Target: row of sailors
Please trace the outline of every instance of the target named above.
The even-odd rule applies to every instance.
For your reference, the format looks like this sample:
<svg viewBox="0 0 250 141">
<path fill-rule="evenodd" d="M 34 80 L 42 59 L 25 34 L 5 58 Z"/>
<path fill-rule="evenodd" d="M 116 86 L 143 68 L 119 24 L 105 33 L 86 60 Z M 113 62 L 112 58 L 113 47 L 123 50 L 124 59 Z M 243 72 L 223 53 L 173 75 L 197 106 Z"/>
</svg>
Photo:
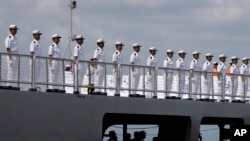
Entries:
<svg viewBox="0 0 250 141">
<path fill-rule="evenodd" d="M 200 53 L 197 51 L 192 52 L 193 58 L 190 64 L 190 69 L 192 84 L 192 93 L 198 93 L 200 85 L 200 80 L 201 75 L 195 71 L 205 71 L 204 75 L 206 88 L 202 91 L 207 91 L 204 93 L 211 93 L 212 81 L 212 76 L 213 66 L 211 62 L 213 56 L 210 52 L 206 54 L 206 60 L 201 69 L 201 67 L 198 61 Z M 16 36 L 17 31 L 19 28 L 15 25 L 10 25 L 9 28 L 10 33 L 5 40 L 5 44 L 7 51 L 8 55 L 7 59 L 8 65 L 8 71 L 7 80 L 17 80 L 17 66 L 18 66 L 16 57 L 10 54 L 18 54 L 18 44 Z M 53 43 L 49 47 L 48 55 L 49 55 L 49 78 L 50 83 L 54 83 L 58 82 L 59 62 L 52 58 L 61 58 L 61 49 L 59 45 L 60 40 L 61 36 L 58 34 L 53 34 L 52 39 Z M 141 65 L 141 59 L 139 54 L 141 45 L 138 43 L 132 44 L 134 52 L 130 55 L 131 71 L 131 89 L 137 89 L 138 87 L 140 76 L 139 69 L 132 65 Z M 183 50 L 178 51 L 179 59 L 177 59 L 176 64 L 173 60 L 174 51 L 170 48 L 167 52 L 167 56 L 164 61 L 163 66 L 171 69 L 176 68 L 181 70 L 184 69 L 187 69 L 185 61 L 185 57 L 187 53 Z M 249 75 L 248 60 L 250 60 L 246 57 L 242 58 L 243 64 L 240 69 L 236 66 L 239 58 L 235 56 L 231 57 L 232 63 L 229 72 L 233 74 L 242 74 Z M 32 33 L 34 38 L 30 45 L 30 53 L 31 57 L 36 56 L 40 56 L 42 55 L 39 41 L 42 34 L 39 30 L 34 30 Z M 85 52 L 82 46 L 85 38 L 81 35 L 76 35 L 76 45 L 74 48 L 74 57 L 73 62 L 75 63 L 79 60 L 86 60 L 84 57 Z M 112 59 L 113 64 L 114 62 L 114 80 L 117 80 L 117 64 L 122 64 L 122 56 L 121 52 L 124 45 L 121 41 L 116 42 L 116 50 L 113 54 Z M 94 52 L 93 61 L 100 62 L 105 62 L 105 55 L 103 51 L 104 46 L 105 42 L 103 39 L 97 39 L 97 47 Z M 97 72 L 98 72 L 94 81 L 94 84 L 101 87 L 103 85 L 104 77 L 104 65 L 97 65 Z M 157 67 L 157 61 L 155 57 L 157 50 L 155 47 L 150 47 L 149 50 L 150 55 L 147 60 L 147 66 Z M 223 54 L 219 56 L 220 63 L 218 63 L 217 72 L 225 75 L 227 68 L 225 64 L 227 56 Z M 173 79 L 173 70 L 168 70 L 165 74 L 167 79 L 164 85 L 169 91 L 172 87 Z M 147 89 L 152 90 L 153 88 L 154 77 L 153 77 L 151 69 L 148 69 L 146 77 Z M 185 79 L 185 73 L 182 71 L 178 72 L 179 79 L 179 83 L 180 91 L 184 91 Z M 79 84 L 82 84 L 83 79 L 84 75 L 84 64 L 79 64 L 77 69 L 78 73 Z M 39 80 L 40 68 L 40 62 L 38 58 L 35 62 L 35 76 L 36 80 Z M 245 81 L 244 85 L 248 86 L 248 78 L 245 80 L 242 76 L 242 81 Z M 150 97 L 153 95 L 152 91 L 145 96 Z M 218 75 L 219 82 L 222 78 Z M 102 90 L 100 89 L 96 89 L 97 92 Z M 132 93 L 136 94 L 136 91 L 132 91 Z M 235 83 L 238 83 L 238 81 L 232 81 Z M 237 91 L 237 87 L 233 90 Z M 234 84 L 234 86 L 239 86 L 236 84 Z M 235 76 L 233 79 L 237 79 Z M 248 87 L 244 87 L 245 89 Z"/>
</svg>

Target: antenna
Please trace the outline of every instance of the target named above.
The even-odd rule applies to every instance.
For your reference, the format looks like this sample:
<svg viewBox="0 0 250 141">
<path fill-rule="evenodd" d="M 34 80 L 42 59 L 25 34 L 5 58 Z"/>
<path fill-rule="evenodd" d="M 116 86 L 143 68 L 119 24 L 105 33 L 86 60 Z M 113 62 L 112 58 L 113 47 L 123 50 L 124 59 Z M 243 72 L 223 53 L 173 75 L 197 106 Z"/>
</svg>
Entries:
<svg viewBox="0 0 250 141">
<path fill-rule="evenodd" d="M 72 41 L 76 40 L 75 39 L 75 35 L 72 35 L 72 27 L 73 29 L 72 24 L 72 10 L 76 8 L 77 6 L 77 1 L 75 0 L 70 0 L 70 4 L 68 5 L 70 8 L 70 34 L 69 39 L 67 45 L 67 46 L 64 51 L 63 54 L 62 58 L 65 58 L 65 54 L 68 48 L 70 49 L 70 55 L 72 55 Z"/>
</svg>

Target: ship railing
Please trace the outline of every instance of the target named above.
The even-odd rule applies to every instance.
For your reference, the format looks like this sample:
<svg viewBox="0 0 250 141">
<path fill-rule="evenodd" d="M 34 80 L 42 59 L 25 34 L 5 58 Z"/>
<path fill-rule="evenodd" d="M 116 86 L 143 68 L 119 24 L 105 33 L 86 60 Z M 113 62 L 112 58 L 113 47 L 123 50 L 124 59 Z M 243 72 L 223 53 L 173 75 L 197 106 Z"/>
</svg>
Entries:
<svg viewBox="0 0 250 141">
<path fill-rule="evenodd" d="M 153 67 L 138 65 L 120 64 L 119 66 L 120 74 L 118 78 L 121 81 L 115 81 L 119 83 L 116 84 L 121 86 L 117 88 L 119 88 L 117 91 L 118 93 L 122 91 L 122 92 L 127 94 L 128 95 L 134 96 L 138 95 L 140 97 L 148 97 L 148 98 L 152 97 L 156 97 L 157 89 L 157 72 L 155 67 Z"/>
<path fill-rule="evenodd" d="M 128 97 L 129 96 L 154 97 L 158 98 L 175 97 L 183 99 L 210 99 L 223 100 L 228 99 L 229 101 L 236 100 L 249 100 L 250 88 L 249 84 L 250 75 L 232 74 L 228 73 L 224 74 L 212 72 L 196 71 L 192 71 L 185 69 L 181 69 L 158 67 L 159 68 L 139 65 L 119 64 L 90 61 L 80 61 L 74 62 L 70 59 L 52 58 L 52 66 L 49 62 L 49 57 L 36 56 L 32 57 L 30 55 L 12 54 L 12 61 L 8 60 L 8 53 L 0 53 L 0 80 L 1 86 L 16 86 L 21 88 L 21 90 L 41 90 L 41 91 L 53 89 L 66 90 L 67 93 L 75 93 L 86 94 L 96 92 L 105 93 L 110 96 L 117 95 Z M 56 76 L 53 78 L 50 76 L 52 75 Z M 90 88 L 95 91 L 89 91 Z"/>
</svg>

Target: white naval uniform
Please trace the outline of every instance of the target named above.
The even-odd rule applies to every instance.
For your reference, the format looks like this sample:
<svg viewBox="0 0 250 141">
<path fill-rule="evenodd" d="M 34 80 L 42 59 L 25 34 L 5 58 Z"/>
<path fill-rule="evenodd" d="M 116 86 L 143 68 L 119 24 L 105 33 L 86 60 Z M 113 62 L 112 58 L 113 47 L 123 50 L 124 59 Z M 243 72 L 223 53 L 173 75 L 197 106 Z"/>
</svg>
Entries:
<svg viewBox="0 0 250 141">
<path fill-rule="evenodd" d="M 226 72 L 227 68 L 227 66 L 222 62 L 220 62 L 217 67 L 217 72 L 220 73 L 224 76 Z M 219 75 L 220 75 L 220 74 L 219 73 Z"/>
<path fill-rule="evenodd" d="M 204 75 L 204 81 L 202 82 L 203 86 L 202 89 L 203 97 L 205 98 L 209 98 L 209 97 L 212 92 L 212 85 L 213 81 L 211 80 L 213 80 L 212 76 L 213 78 L 212 74 L 213 68 L 212 68 L 213 66 L 210 61 L 205 61 L 205 63 L 203 65 L 203 70 L 205 74 L 206 72 L 206 79 Z"/>
<path fill-rule="evenodd" d="M 10 59 L 8 55 L 7 58 L 8 71 L 7 76 L 7 82 L 8 80 L 13 81 L 17 81 L 18 64 L 18 60 L 17 56 L 11 55 L 11 60 Z M 17 37 L 10 34 L 10 35 L 7 36 L 5 40 L 5 46 L 6 48 L 10 48 L 10 50 L 11 54 L 17 54 L 18 52 L 18 44 Z M 7 83 L 7 85 L 10 85 L 10 83 Z"/>
<path fill-rule="evenodd" d="M 153 68 L 148 68 L 148 69 L 146 77 L 146 89 L 149 90 L 153 91 L 154 89 L 154 79 L 155 75 L 154 72 L 154 67 L 158 67 L 157 66 L 157 61 L 155 57 L 156 56 L 150 55 L 147 60 L 147 66 L 153 67 Z M 153 94 L 155 93 L 153 92 L 146 92 L 146 98 L 152 98 Z M 151 69 L 151 73 L 150 75 L 150 71 Z"/>
<path fill-rule="evenodd" d="M 248 90 L 249 76 L 249 67 L 245 64 L 243 64 L 240 69 L 240 74 L 244 75 L 246 76 L 241 76 L 240 83 L 241 81 L 242 91 L 241 95 L 244 95 L 244 92 L 246 95 Z"/>
<path fill-rule="evenodd" d="M 200 63 L 199 65 L 198 60 L 194 59 L 193 59 L 190 64 L 190 70 L 193 70 L 193 77 L 191 78 L 192 82 L 192 98 L 195 99 L 196 99 L 199 93 L 200 87 L 201 76 L 201 72 L 196 72 L 201 70 Z"/>
<path fill-rule="evenodd" d="M 95 76 L 96 76 L 96 73 L 97 71 L 96 71 L 96 67 L 94 67 L 91 64 L 89 69 L 87 69 L 87 73 L 86 73 L 88 77 L 90 77 L 90 81 L 89 84 L 94 84 L 94 81 L 95 81 Z M 90 70 L 89 70 L 90 69 Z"/>
<path fill-rule="evenodd" d="M 77 57 L 78 63 L 78 65 L 76 65 L 75 73 L 75 75 L 77 70 L 78 72 L 78 78 L 75 79 L 78 79 L 78 84 L 79 86 L 83 86 L 83 83 L 85 71 L 85 66 L 84 62 L 80 62 L 84 60 L 84 49 L 81 45 L 77 44 L 74 48 L 74 57 Z M 81 88 L 79 88 L 79 92 L 82 93 Z"/>
<path fill-rule="evenodd" d="M 116 50 L 113 54 L 112 58 L 112 62 L 116 62 L 117 66 L 116 71 L 114 68 L 113 70 L 113 74 L 114 88 L 118 87 L 117 86 L 116 81 L 117 83 L 118 76 L 118 72 L 117 74 L 118 69 L 118 65 L 123 63 L 123 59 L 120 51 Z M 120 71 L 120 86 L 123 84 L 121 83 L 122 81 L 122 68 Z"/>
<path fill-rule="evenodd" d="M 49 46 L 49 50 L 48 55 L 53 57 L 51 57 L 52 59 L 52 64 L 53 65 L 49 66 L 49 83 L 58 83 L 58 80 L 60 68 L 60 62 L 59 60 L 55 60 L 52 58 L 60 58 L 61 56 L 61 50 L 60 46 L 54 43 L 53 43 Z M 49 88 L 52 89 L 57 88 L 52 85 L 50 85 Z"/>
<path fill-rule="evenodd" d="M 34 70 L 35 68 L 34 73 L 35 71 L 34 75 L 35 79 L 34 78 L 35 82 L 39 82 L 40 80 L 40 74 L 41 64 L 41 60 L 40 58 L 36 58 L 37 56 L 41 56 L 42 55 L 42 51 L 40 46 L 40 42 L 35 39 L 30 43 L 30 52 L 33 52 L 34 54 Z M 30 58 L 30 73 L 32 73 L 32 61 Z"/>
<path fill-rule="evenodd" d="M 139 82 L 140 78 L 140 68 L 138 67 L 134 67 L 133 71 L 131 67 L 131 89 L 138 89 Z M 141 60 L 138 52 L 135 52 L 131 54 L 130 59 L 130 63 L 133 63 L 135 65 L 139 65 L 141 64 Z M 131 94 L 136 94 L 136 91 L 131 91 Z"/>
<path fill-rule="evenodd" d="M 230 69 L 232 83 L 232 87 L 233 91 L 232 92 L 232 96 L 236 96 L 238 88 L 238 79 L 240 72 L 239 68 L 234 64 L 233 63 Z"/>
<path fill-rule="evenodd" d="M 178 91 L 183 92 L 185 91 L 185 73 L 184 69 L 186 69 L 186 65 L 183 58 L 179 58 L 178 60 L 177 58 L 176 64 L 176 68 L 181 70 L 179 72 L 177 75 L 178 77 L 178 84 L 179 88 L 178 86 Z M 182 93 L 181 96 L 182 98 Z"/>
<path fill-rule="evenodd" d="M 217 67 L 218 77 L 220 78 L 217 82 L 219 87 L 218 91 L 221 92 L 222 89 L 224 92 L 225 88 L 223 86 L 222 82 L 224 81 L 222 81 L 224 78 L 227 70 L 227 66 L 222 62 L 220 62 Z"/>
<path fill-rule="evenodd" d="M 99 64 L 97 63 L 97 72 L 95 78 L 95 82 L 94 84 L 99 87 L 102 87 L 103 86 L 105 71 L 104 73 L 105 65 L 103 64 Z M 96 58 L 97 60 L 97 62 L 103 62 L 105 61 L 105 54 L 103 52 L 102 48 L 98 47 L 94 52 L 94 54 L 93 58 Z M 101 89 L 95 89 L 96 92 L 101 92 Z"/>
<path fill-rule="evenodd" d="M 164 84 L 163 84 L 165 88 L 164 90 L 168 92 L 171 91 L 172 87 L 173 79 L 173 70 L 172 70 L 175 66 L 175 64 L 172 59 L 172 58 L 167 57 L 164 61 L 163 63 L 163 67 L 167 68 L 164 74 Z"/>
</svg>

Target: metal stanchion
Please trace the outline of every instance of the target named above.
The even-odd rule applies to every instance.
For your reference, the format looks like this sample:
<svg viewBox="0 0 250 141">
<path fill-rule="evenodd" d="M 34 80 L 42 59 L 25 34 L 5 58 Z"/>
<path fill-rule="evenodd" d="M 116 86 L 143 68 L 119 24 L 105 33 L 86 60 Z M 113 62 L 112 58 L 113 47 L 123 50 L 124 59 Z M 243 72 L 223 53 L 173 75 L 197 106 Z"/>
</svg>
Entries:
<svg viewBox="0 0 250 141">
<path fill-rule="evenodd" d="M 153 77 L 154 81 L 152 82 L 154 82 L 153 89 L 154 95 L 153 93 L 153 98 L 157 98 L 157 76 L 158 76 L 157 72 L 157 68 L 155 67 L 154 67 L 154 76 Z M 151 67 L 151 69 L 152 69 L 152 68 Z"/>
<path fill-rule="evenodd" d="M 115 87 L 116 91 L 115 96 L 120 96 L 120 82 L 121 76 L 122 72 L 121 74 L 121 68 L 120 70 L 121 65 L 119 64 L 117 64 L 117 68 L 115 69 L 118 71 L 115 72 L 116 82 L 116 89 Z"/>
<path fill-rule="evenodd" d="M 145 71 L 145 67 L 143 67 L 143 83 L 142 81 L 143 85 L 143 95 L 145 98 L 145 73 L 146 75 Z"/>
<path fill-rule="evenodd" d="M 81 94 L 79 93 L 78 82 L 78 61 L 76 61 L 74 65 L 74 69 L 75 67 L 74 72 L 74 94 Z"/>
<path fill-rule="evenodd" d="M 31 59 L 30 57 L 31 63 L 31 70 L 30 74 L 31 82 L 31 89 L 30 87 L 29 91 L 37 91 L 37 89 L 35 87 L 35 57 L 34 55 Z"/>
</svg>

